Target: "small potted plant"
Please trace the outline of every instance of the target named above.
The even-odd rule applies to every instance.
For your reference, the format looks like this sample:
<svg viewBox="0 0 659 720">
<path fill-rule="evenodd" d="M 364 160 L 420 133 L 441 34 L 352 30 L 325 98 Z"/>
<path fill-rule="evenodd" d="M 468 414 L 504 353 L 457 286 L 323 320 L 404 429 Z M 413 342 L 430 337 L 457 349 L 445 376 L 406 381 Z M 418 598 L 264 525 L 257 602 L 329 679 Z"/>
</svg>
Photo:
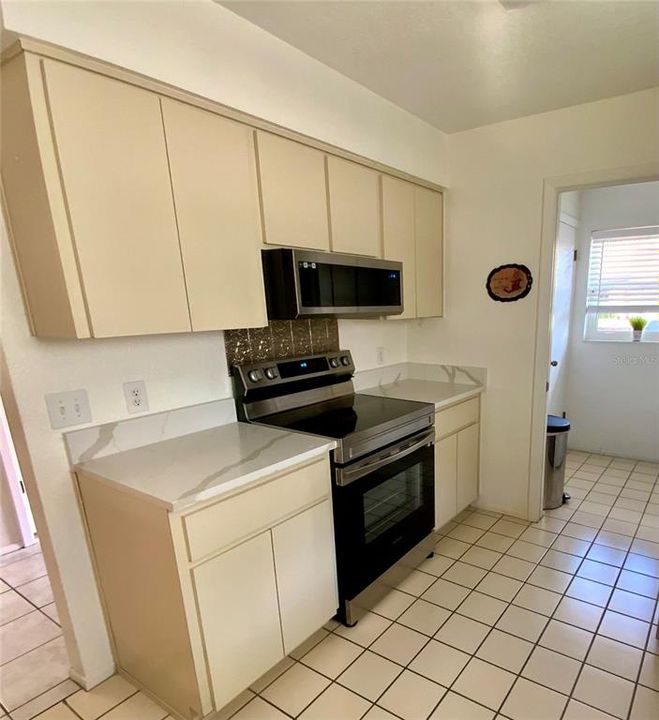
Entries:
<svg viewBox="0 0 659 720">
<path fill-rule="evenodd" d="M 633 330 L 633 342 L 640 342 L 643 331 L 647 324 L 648 320 L 640 316 L 637 316 L 629 318 L 629 322 Z"/>
</svg>

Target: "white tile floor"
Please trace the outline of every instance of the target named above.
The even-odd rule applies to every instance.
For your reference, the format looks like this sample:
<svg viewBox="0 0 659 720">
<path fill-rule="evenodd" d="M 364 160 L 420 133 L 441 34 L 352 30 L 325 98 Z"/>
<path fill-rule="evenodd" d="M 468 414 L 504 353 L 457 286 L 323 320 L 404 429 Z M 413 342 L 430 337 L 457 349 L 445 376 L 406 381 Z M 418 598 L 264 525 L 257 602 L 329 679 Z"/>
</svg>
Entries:
<svg viewBox="0 0 659 720">
<path fill-rule="evenodd" d="M 568 489 L 573 498 L 569 505 L 550 512 L 535 526 L 513 518 L 469 510 L 441 530 L 434 558 L 427 560 L 353 629 L 330 623 L 219 714 L 217 720 L 284 720 L 293 716 L 308 720 L 486 720 L 497 718 L 524 720 L 659 720 L 659 642 L 656 638 L 659 583 L 659 465 L 571 452 L 568 458 Z M 10 718 L 141 720 L 162 719 L 166 714 L 121 678 L 114 677 L 88 693 L 62 682 L 10 710 Z M 19 590 L 34 582 L 25 568 L 0 569 L 0 577 L 11 585 L 11 578 L 22 580 Z M 12 596 L 13 624 L 34 612 Z M 10 660 L 1 671 L 55 641 L 46 639 L 44 644 Z M 3 681 L 0 702 L 13 692 Z M 43 633 L 40 620 L 29 631 Z"/>
</svg>

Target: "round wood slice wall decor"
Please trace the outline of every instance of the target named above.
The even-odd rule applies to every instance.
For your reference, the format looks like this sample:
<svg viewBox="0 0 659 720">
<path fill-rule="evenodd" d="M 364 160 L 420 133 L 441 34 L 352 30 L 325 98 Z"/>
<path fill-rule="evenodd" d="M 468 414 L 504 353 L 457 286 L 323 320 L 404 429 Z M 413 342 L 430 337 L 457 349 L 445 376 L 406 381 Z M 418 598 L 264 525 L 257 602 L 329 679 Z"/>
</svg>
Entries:
<svg viewBox="0 0 659 720">
<path fill-rule="evenodd" d="M 530 293 L 533 281 L 531 271 L 525 265 L 515 264 L 505 264 L 494 269 L 489 273 L 486 284 L 488 294 L 493 300 L 501 302 L 513 302 L 521 299 L 525 297 Z"/>
</svg>

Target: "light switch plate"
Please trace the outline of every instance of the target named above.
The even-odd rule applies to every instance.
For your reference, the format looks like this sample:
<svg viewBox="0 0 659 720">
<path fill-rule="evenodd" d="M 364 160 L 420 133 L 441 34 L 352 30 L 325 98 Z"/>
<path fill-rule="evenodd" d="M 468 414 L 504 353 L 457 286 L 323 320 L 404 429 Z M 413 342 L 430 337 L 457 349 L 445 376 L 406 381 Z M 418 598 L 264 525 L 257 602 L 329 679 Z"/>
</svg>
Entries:
<svg viewBox="0 0 659 720">
<path fill-rule="evenodd" d="M 44 395 L 50 421 L 51 427 L 55 429 L 88 423 L 92 422 L 91 412 L 87 392 L 84 388 L 78 390 L 61 392 Z"/>
</svg>

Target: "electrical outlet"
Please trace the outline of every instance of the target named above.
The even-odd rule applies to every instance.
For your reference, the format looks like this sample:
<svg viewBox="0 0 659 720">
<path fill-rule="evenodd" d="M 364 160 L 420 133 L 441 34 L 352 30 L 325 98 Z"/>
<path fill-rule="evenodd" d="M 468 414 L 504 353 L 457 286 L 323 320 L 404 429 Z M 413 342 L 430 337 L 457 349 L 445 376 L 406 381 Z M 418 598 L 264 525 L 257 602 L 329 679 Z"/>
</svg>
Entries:
<svg viewBox="0 0 659 720">
<path fill-rule="evenodd" d="M 126 404 L 128 412 L 132 414 L 137 413 L 145 412 L 149 409 L 147 396 L 145 382 L 140 380 L 124 383 L 123 387 Z"/>
<path fill-rule="evenodd" d="M 378 347 L 376 348 L 377 354 L 377 361 L 379 365 L 380 365 L 384 364 L 385 360 L 385 348 L 383 347 Z"/>
<path fill-rule="evenodd" d="M 45 400 L 50 421 L 51 427 L 55 429 L 88 423 L 92 421 L 91 413 L 87 393 L 85 389 L 57 393 L 53 393 L 45 395 Z"/>
</svg>

